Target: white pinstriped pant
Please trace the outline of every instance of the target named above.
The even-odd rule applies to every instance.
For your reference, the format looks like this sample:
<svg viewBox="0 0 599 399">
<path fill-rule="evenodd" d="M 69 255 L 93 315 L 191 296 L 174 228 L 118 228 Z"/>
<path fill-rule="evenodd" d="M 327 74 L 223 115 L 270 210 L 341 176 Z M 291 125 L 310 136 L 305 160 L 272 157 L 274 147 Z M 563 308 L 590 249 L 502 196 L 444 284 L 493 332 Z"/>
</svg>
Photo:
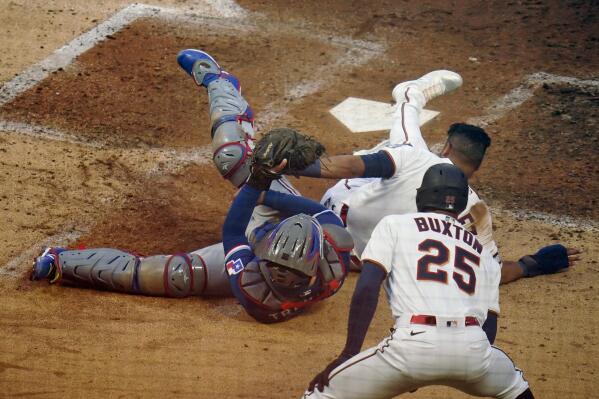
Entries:
<svg viewBox="0 0 599 399">
<path fill-rule="evenodd" d="M 358 151 L 354 152 L 354 155 L 363 155 L 377 152 L 382 149 L 387 145 L 409 144 L 416 148 L 428 150 L 428 146 L 422 136 L 420 129 L 420 114 L 425 103 L 423 95 L 418 89 L 409 85 L 399 97 L 404 99 L 404 101 L 399 101 L 396 106 L 393 124 L 389 134 L 389 139 L 382 142 L 370 149 Z M 321 200 L 321 204 L 338 213 L 342 205 L 349 195 L 377 178 L 355 178 L 340 180 L 324 194 Z"/>
<path fill-rule="evenodd" d="M 396 323 L 391 335 L 380 342 L 378 346 L 365 350 L 347 361 L 331 372 L 329 386 L 322 391 L 306 392 L 302 398 L 309 399 L 367 399 L 389 398 L 429 385 L 443 385 L 453 387 L 470 395 L 514 399 L 527 389 L 528 385 L 521 372 L 503 351 L 490 345 L 484 332 L 479 326 L 438 326 L 412 325 Z"/>
</svg>

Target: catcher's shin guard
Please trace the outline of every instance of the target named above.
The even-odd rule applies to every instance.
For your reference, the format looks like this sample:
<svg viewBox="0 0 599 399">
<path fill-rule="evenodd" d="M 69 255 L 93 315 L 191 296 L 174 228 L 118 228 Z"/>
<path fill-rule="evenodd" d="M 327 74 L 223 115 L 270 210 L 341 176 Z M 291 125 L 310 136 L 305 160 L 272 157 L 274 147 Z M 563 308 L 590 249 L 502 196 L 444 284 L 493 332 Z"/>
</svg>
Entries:
<svg viewBox="0 0 599 399">
<path fill-rule="evenodd" d="M 141 258 L 120 250 L 102 248 L 98 249 L 72 250 L 61 252 L 58 256 L 58 263 L 63 279 L 71 283 L 90 286 L 96 288 L 132 293 L 159 296 L 184 297 L 192 295 L 203 295 L 207 285 L 207 271 L 204 263 L 200 256 L 192 254 L 158 255 Z"/>
<path fill-rule="evenodd" d="M 240 122 L 243 121 L 249 122 L 253 127 L 253 112 L 246 100 L 242 97 L 240 92 L 235 84 L 236 81 L 231 80 L 232 75 L 226 75 L 211 82 L 208 86 L 208 91 L 212 132 L 213 136 L 218 127 L 222 124 L 228 121 Z M 253 129 L 250 134 L 253 136 Z"/>
<path fill-rule="evenodd" d="M 224 78 L 219 78 L 209 84 L 208 89 L 210 106 L 213 159 L 215 166 L 224 178 L 229 180 L 237 187 L 241 186 L 247 179 L 249 175 L 249 156 L 251 152 L 250 140 L 254 137 L 253 122 L 253 113 L 250 107 L 237 90 L 231 81 Z"/>
</svg>

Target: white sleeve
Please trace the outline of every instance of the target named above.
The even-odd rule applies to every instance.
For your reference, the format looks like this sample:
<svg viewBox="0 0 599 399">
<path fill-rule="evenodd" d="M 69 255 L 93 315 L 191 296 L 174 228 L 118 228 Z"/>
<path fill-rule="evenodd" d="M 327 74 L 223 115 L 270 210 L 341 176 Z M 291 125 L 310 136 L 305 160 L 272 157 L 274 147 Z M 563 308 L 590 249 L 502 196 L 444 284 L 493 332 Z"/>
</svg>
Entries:
<svg viewBox="0 0 599 399">
<path fill-rule="evenodd" d="M 416 156 L 416 151 L 412 145 L 408 144 L 402 144 L 398 145 L 391 145 L 385 146 L 382 150 L 387 153 L 394 164 L 394 172 L 392 177 L 399 175 L 406 165 L 410 162 L 412 158 Z"/>
<path fill-rule="evenodd" d="M 392 266 L 395 243 L 394 235 L 392 229 L 393 223 L 390 221 L 394 219 L 394 216 L 387 216 L 380 221 L 375 228 L 362 254 L 361 258 L 362 262 L 369 261 L 385 269 L 388 274 L 391 270 Z"/>
</svg>

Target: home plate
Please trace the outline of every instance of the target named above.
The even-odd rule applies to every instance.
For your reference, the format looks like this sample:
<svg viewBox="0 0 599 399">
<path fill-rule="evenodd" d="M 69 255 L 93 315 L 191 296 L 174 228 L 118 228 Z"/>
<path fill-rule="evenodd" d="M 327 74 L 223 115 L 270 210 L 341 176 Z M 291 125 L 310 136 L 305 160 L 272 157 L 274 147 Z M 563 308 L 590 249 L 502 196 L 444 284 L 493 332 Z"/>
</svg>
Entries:
<svg viewBox="0 0 599 399">
<path fill-rule="evenodd" d="M 386 130 L 390 130 L 393 122 L 393 114 L 395 110 L 394 106 L 390 104 L 381 102 L 351 97 L 345 100 L 330 110 L 330 113 L 335 117 L 354 133 L 377 131 Z M 440 112 L 423 109 L 420 115 L 420 127 L 438 115 Z"/>
</svg>

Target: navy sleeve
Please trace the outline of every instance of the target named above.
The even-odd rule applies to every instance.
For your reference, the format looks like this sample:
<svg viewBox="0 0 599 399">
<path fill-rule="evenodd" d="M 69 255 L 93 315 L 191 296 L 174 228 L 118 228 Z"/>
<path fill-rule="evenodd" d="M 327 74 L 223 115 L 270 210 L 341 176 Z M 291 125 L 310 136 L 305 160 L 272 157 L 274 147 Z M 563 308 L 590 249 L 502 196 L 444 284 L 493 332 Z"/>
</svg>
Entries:
<svg viewBox="0 0 599 399">
<path fill-rule="evenodd" d="M 326 210 L 324 206 L 319 203 L 304 197 L 272 191 L 268 191 L 265 196 L 264 204 L 289 216 L 302 213 L 310 215 L 313 215 Z"/>
<path fill-rule="evenodd" d="M 257 202 L 261 191 L 248 185 L 244 185 L 235 197 L 226 217 L 223 227 L 222 239 L 226 256 L 235 247 L 241 245 L 249 245 L 245 235 L 245 231 Z"/>
<path fill-rule="evenodd" d="M 393 161 L 389 155 L 386 151 L 380 151 L 374 154 L 360 155 L 364 163 L 365 167 L 364 173 L 362 177 L 366 178 L 373 177 L 377 177 L 388 178 L 392 177 L 395 172 L 395 166 Z"/>
<path fill-rule="evenodd" d="M 378 299 L 381 285 L 387 275 L 381 268 L 367 261 L 364 264 L 353 295 L 351 303 L 348 324 L 348 330 L 346 344 L 343 353 L 352 356 L 360 352 L 362 345 L 378 304 Z"/>
<path fill-rule="evenodd" d="M 496 314 L 492 312 L 488 312 L 487 318 L 485 322 L 482 327 L 482 328 L 486 334 L 488 339 L 491 344 L 494 344 L 497 332 L 497 321 L 498 317 L 497 314 Z"/>
</svg>

